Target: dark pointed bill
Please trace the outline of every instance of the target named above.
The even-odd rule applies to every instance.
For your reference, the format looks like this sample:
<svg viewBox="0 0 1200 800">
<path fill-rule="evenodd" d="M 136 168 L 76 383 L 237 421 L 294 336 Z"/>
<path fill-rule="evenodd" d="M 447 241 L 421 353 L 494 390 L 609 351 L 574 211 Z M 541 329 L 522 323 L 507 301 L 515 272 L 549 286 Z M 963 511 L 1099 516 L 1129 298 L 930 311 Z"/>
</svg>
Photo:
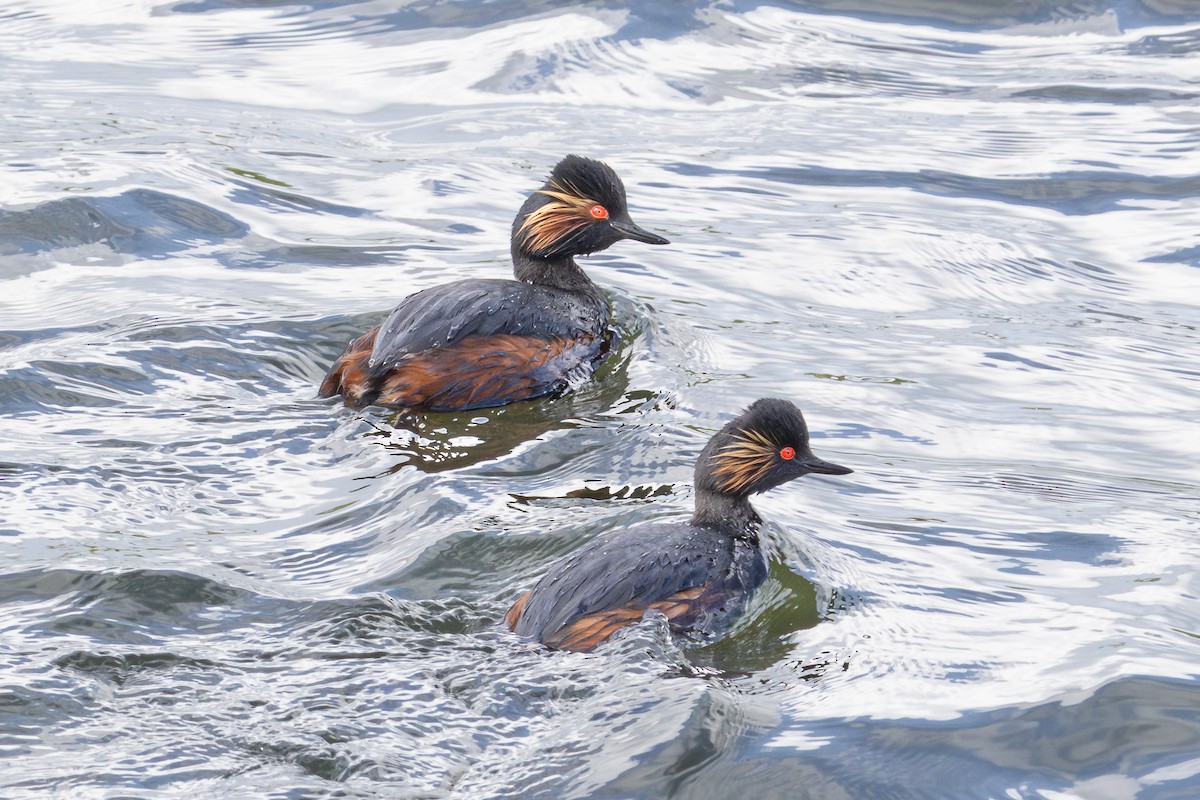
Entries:
<svg viewBox="0 0 1200 800">
<path fill-rule="evenodd" d="M 833 475 L 843 475 L 853 473 L 852 469 L 829 462 L 820 459 L 810 453 L 799 463 L 807 472 L 811 473 Z"/>
<path fill-rule="evenodd" d="M 659 245 L 670 244 L 669 240 L 645 230 L 636 225 L 631 221 L 611 220 L 609 224 L 626 238 L 632 239 L 650 244 Z"/>
</svg>

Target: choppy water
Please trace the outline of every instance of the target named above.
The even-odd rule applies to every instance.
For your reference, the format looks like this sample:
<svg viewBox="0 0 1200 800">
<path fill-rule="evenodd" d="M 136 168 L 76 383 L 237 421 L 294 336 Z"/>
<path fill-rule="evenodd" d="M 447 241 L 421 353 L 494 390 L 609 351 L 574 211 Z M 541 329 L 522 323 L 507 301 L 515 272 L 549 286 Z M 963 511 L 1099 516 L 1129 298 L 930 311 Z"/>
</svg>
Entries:
<svg viewBox="0 0 1200 800">
<path fill-rule="evenodd" d="M 0 88 L 4 101 L 0 196 L 0 796 L 77 797 L 1188 798 L 1200 795 L 1200 433 L 1200 154 L 1200 10 L 1192 0 L 683 3 L 287 2 L 10 0 L 0 12 Z M 627 343 L 596 381 L 570 397 L 486 412 L 401 418 L 314 399 L 315 385 L 340 348 L 409 292 L 453 278 L 507 274 L 507 228 L 520 201 L 567 151 L 607 159 L 625 176 L 635 220 L 674 240 L 669 249 L 623 244 L 585 264 L 610 293 Z M 747 619 L 723 642 L 683 650 L 652 623 L 587 657 L 525 647 L 497 624 L 504 609 L 556 557 L 621 524 L 688 514 L 691 464 L 710 432 L 750 399 L 789 396 L 806 409 L 818 453 L 857 470 L 844 478 L 808 478 L 761 498 L 775 564 Z"/>
</svg>

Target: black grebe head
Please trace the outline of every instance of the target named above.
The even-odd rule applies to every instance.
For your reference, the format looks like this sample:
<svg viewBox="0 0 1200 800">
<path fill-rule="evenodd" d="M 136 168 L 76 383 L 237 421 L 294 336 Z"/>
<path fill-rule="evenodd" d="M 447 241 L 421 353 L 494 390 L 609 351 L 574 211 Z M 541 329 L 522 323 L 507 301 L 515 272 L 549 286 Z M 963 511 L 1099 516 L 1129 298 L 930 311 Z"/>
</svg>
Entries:
<svg viewBox="0 0 1200 800">
<path fill-rule="evenodd" d="M 697 490 L 743 498 L 752 493 L 761 493 L 793 479 L 811 473 L 842 475 L 852 473 L 851 469 L 819 459 L 810 451 L 808 430 L 800 410 L 790 401 L 766 397 L 751 404 L 742 415 L 728 424 L 710 440 L 697 461 L 695 476 Z"/>
<path fill-rule="evenodd" d="M 537 259 L 554 260 L 602 251 L 623 238 L 661 245 L 670 243 L 667 239 L 646 231 L 633 223 L 628 214 L 624 185 L 613 169 L 601 162 L 575 155 L 568 155 L 557 164 L 546 183 L 526 200 L 513 223 L 513 252 Z"/>
</svg>

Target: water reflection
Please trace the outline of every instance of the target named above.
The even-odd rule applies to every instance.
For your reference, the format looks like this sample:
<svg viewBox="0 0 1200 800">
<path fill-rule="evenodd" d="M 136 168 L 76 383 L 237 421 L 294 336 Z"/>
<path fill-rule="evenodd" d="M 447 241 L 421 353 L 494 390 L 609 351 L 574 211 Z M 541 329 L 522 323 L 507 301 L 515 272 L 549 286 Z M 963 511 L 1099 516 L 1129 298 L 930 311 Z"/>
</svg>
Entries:
<svg viewBox="0 0 1200 800">
<path fill-rule="evenodd" d="M 795 650 L 798 632 L 815 626 L 824 617 L 818 607 L 816 586 L 780 562 L 771 562 L 767 581 L 758 591 L 741 620 L 726 636 L 689 655 L 689 660 L 698 665 L 709 667 L 724 675 L 751 675 L 788 659 Z M 826 662 L 817 661 L 804 664 L 797 672 L 802 681 L 819 678 L 828 666 Z"/>
</svg>

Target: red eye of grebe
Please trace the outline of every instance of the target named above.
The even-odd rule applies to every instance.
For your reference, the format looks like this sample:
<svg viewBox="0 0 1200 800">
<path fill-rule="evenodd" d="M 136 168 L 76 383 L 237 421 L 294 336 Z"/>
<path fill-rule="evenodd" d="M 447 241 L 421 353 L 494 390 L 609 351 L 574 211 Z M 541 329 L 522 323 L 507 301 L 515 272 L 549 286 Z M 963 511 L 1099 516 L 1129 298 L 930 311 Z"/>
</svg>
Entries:
<svg viewBox="0 0 1200 800">
<path fill-rule="evenodd" d="M 598 204 L 591 207 L 589 211 L 592 217 L 602 220 L 608 218 L 609 215 L 607 209 L 601 205 Z"/>
<path fill-rule="evenodd" d="M 779 456 L 785 460 L 791 460 L 795 458 L 796 453 L 793 447 L 785 447 L 780 450 Z"/>
</svg>

